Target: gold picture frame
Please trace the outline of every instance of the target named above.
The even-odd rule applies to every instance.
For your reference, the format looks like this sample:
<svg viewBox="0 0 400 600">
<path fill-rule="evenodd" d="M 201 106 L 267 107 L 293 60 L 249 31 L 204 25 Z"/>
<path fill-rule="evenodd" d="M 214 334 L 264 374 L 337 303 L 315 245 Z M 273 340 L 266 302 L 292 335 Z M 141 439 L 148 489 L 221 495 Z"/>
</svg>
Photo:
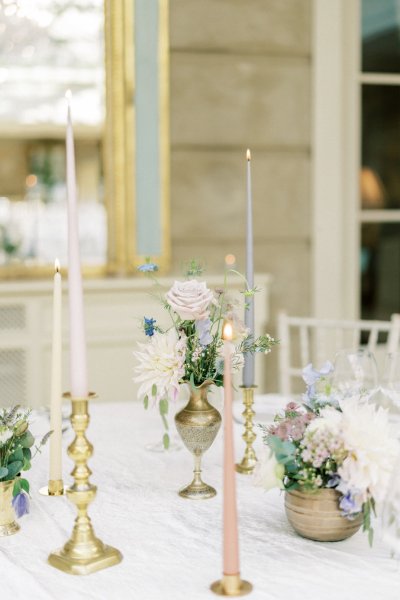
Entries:
<svg viewBox="0 0 400 600">
<path fill-rule="evenodd" d="M 136 272 L 138 266 L 148 258 L 137 247 L 136 227 L 138 219 L 135 184 L 136 179 L 135 166 L 136 153 L 140 150 L 136 134 L 135 85 L 135 33 L 134 26 L 135 2 L 131 0 L 105 0 L 106 82 L 106 98 L 107 112 L 105 134 L 105 154 L 106 196 L 108 201 L 109 227 L 109 272 L 116 274 L 130 274 Z M 158 0 L 158 100 L 159 114 L 158 145 L 160 172 L 160 192 L 159 205 L 161 229 L 160 254 L 151 256 L 157 263 L 161 270 L 167 270 L 170 264 L 170 154 L 169 107 L 169 0 Z"/>
</svg>

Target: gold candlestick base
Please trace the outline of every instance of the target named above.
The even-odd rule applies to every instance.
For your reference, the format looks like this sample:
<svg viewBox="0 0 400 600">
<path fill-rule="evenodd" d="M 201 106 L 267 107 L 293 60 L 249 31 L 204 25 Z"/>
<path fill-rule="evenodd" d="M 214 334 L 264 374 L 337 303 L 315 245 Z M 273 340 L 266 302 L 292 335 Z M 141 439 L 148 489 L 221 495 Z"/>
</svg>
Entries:
<svg viewBox="0 0 400 600">
<path fill-rule="evenodd" d="M 68 449 L 68 454 L 75 464 L 72 474 L 74 482 L 66 491 L 67 498 L 76 505 L 78 513 L 70 540 L 61 549 L 49 555 L 48 561 L 52 566 L 66 573 L 77 575 L 85 575 L 114 565 L 122 561 L 122 554 L 116 549 L 105 545 L 95 536 L 92 524 L 87 512 L 88 506 L 95 498 L 97 488 L 89 482 L 91 471 L 86 463 L 93 453 L 93 447 L 84 434 L 89 424 L 88 400 L 94 398 L 96 394 L 90 393 L 88 398 L 71 398 L 70 393 L 63 396 L 71 399 L 72 405 L 71 423 L 76 435 L 74 440 Z"/>
<path fill-rule="evenodd" d="M 210 588 L 215 594 L 223 596 L 243 596 L 248 594 L 252 591 L 253 587 L 251 583 L 245 581 L 240 578 L 240 574 L 234 575 L 226 575 L 224 574 L 222 579 L 215 582 L 211 584 Z"/>
<path fill-rule="evenodd" d="M 253 430 L 253 418 L 255 414 L 252 408 L 254 401 L 254 391 L 257 386 L 247 387 L 242 386 L 243 392 L 243 402 L 245 409 L 242 414 L 244 418 L 244 422 L 245 430 L 242 437 L 246 444 L 246 448 L 241 462 L 235 465 L 236 471 L 242 474 L 252 474 L 255 466 L 257 462 L 257 458 L 253 446 L 256 436 Z"/>
<path fill-rule="evenodd" d="M 60 496 L 65 495 L 66 489 L 63 483 L 62 479 L 58 480 L 49 480 L 48 485 L 44 487 L 40 488 L 39 493 L 45 496 Z"/>
</svg>

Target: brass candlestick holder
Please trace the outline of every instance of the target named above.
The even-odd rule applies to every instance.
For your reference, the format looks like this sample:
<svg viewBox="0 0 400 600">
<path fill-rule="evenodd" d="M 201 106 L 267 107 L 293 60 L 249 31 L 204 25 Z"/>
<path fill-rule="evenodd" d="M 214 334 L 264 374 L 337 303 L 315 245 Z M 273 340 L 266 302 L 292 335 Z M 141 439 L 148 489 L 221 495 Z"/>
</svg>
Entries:
<svg viewBox="0 0 400 600">
<path fill-rule="evenodd" d="M 60 496 L 65 495 L 66 488 L 65 487 L 62 479 L 58 480 L 49 480 L 48 485 L 44 487 L 40 488 L 39 493 L 45 496 Z"/>
<path fill-rule="evenodd" d="M 254 401 L 254 391 L 256 386 L 247 387 L 241 386 L 243 390 L 243 402 L 245 409 L 242 414 L 244 418 L 244 424 L 245 430 L 242 437 L 246 444 L 244 455 L 241 462 L 236 465 L 236 471 L 242 474 L 252 474 L 255 466 L 257 462 L 257 458 L 253 446 L 256 436 L 253 430 L 253 418 L 255 414 L 252 408 Z"/>
<path fill-rule="evenodd" d="M 89 482 L 91 471 L 86 463 L 93 453 L 93 447 L 84 434 L 89 424 L 88 400 L 97 396 L 91 392 L 88 398 L 74 398 L 69 394 L 64 394 L 64 397 L 71 398 L 72 405 L 71 423 L 76 435 L 74 440 L 68 448 L 68 455 L 75 462 L 75 466 L 71 474 L 74 478 L 74 482 L 66 491 L 67 498 L 76 505 L 78 513 L 70 540 L 59 550 L 51 554 L 48 559 L 50 565 L 66 573 L 78 575 L 85 575 L 109 567 L 118 563 L 122 560 L 122 555 L 117 549 L 105 545 L 95 536 L 91 521 L 87 512 L 89 504 L 94 500 L 97 488 Z"/>
<path fill-rule="evenodd" d="M 240 574 L 232 575 L 226 575 L 224 574 L 221 580 L 219 580 L 211 584 L 210 588 L 215 594 L 223 596 L 242 596 L 246 595 L 251 592 L 253 588 L 252 584 L 240 578 Z"/>
</svg>

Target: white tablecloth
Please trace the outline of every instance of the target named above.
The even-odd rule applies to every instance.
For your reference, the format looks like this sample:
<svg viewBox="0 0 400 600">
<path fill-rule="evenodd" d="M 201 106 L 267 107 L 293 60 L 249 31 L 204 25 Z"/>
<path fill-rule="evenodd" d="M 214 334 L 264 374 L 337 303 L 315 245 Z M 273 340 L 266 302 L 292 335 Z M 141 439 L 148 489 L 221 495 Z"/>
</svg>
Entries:
<svg viewBox="0 0 400 600">
<path fill-rule="evenodd" d="M 41 497 L 36 490 L 47 481 L 47 448 L 35 461 L 30 476 L 32 491 L 31 513 L 20 520 L 22 530 L 15 536 L 0 539 L 0 600 L 204 600 L 214 597 L 208 586 L 221 576 L 221 494 L 210 500 L 197 502 L 181 499 L 175 492 L 191 479 L 192 459 L 186 449 L 171 454 L 156 454 L 145 450 L 145 442 L 154 441 L 161 430 L 156 413 L 146 413 L 140 404 L 92 404 L 91 409 L 92 422 L 87 436 L 95 445 L 95 453 L 90 463 L 93 471 L 92 482 L 99 485 L 98 496 L 89 509 L 96 533 L 103 541 L 119 548 L 125 557 L 121 564 L 86 577 L 69 576 L 49 566 L 46 561 L 49 553 L 64 544 L 71 532 L 75 511 L 66 498 Z M 297 536 L 287 522 L 283 507 L 283 497 L 277 490 L 267 493 L 253 486 L 250 477 L 237 476 L 242 576 L 254 584 L 253 600 L 279 599 L 352 600 L 397 600 L 400 596 L 400 567 L 379 540 L 379 531 L 373 550 L 369 549 L 366 537 L 360 532 L 347 541 L 329 544 L 309 541 Z M 222 433 L 204 458 L 204 479 L 221 491 L 222 465 Z M 34 430 L 42 434 L 48 427 L 48 421 L 43 417 L 35 421 Z M 242 454 L 241 427 L 235 424 L 238 457 Z M 66 457 L 64 462 L 65 482 L 70 481 L 71 461 Z M 71 441 L 72 432 L 68 430 L 64 442 Z"/>
</svg>

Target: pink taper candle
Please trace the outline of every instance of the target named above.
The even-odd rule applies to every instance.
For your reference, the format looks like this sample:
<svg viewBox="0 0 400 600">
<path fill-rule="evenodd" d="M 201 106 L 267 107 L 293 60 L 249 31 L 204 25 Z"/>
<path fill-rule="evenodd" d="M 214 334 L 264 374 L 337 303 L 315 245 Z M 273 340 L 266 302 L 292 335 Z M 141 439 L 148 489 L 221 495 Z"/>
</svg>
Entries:
<svg viewBox="0 0 400 600">
<path fill-rule="evenodd" d="M 232 394 L 231 361 L 231 355 L 232 325 L 227 321 L 223 328 L 224 350 L 224 477 L 223 500 L 223 571 L 224 575 L 239 575 L 239 564 L 238 532 L 236 498 L 235 469 L 233 433 Z"/>
<path fill-rule="evenodd" d="M 70 389 L 72 397 L 88 397 L 87 371 L 86 344 L 84 318 L 82 282 L 79 246 L 79 237 L 76 184 L 74 141 L 70 104 L 71 94 L 69 90 L 66 95 L 68 102 L 68 111 L 66 137 L 66 161 L 67 183 L 68 215 L 68 260 L 69 312 L 70 344 Z"/>
</svg>

